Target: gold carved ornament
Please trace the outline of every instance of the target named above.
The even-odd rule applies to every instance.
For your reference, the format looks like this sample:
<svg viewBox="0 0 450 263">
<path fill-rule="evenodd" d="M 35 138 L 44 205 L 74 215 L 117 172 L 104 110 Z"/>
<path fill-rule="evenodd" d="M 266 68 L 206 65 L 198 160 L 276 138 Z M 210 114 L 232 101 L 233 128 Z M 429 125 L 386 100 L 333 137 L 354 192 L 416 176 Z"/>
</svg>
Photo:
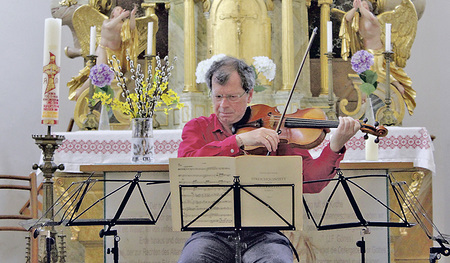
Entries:
<svg viewBox="0 0 450 263">
<path fill-rule="evenodd" d="M 418 18 L 414 5 L 410 0 L 403 0 L 401 4 L 391 11 L 387 11 L 377 16 L 380 25 L 381 33 L 381 42 L 385 44 L 385 24 L 388 23 L 392 24 L 391 35 L 392 49 L 394 53 L 393 60 L 391 64 L 391 81 L 396 80 L 400 82 L 406 90 L 402 96 L 391 83 L 391 93 L 393 93 L 392 104 L 398 104 L 393 109 L 398 121 L 403 120 L 404 112 L 403 102 L 407 107 L 411 116 L 416 105 L 415 101 L 416 93 L 412 88 L 412 81 L 403 70 L 410 55 L 410 51 L 416 35 Z M 341 18 L 342 22 L 339 35 L 342 40 L 341 56 L 346 61 L 349 56 L 364 48 L 363 40 L 359 34 L 359 17 L 357 14 L 352 21 L 347 22 L 345 18 L 345 12 L 333 8 L 333 13 L 337 14 Z M 379 76 L 378 80 L 380 87 L 384 87 L 385 90 L 377 89 L 374 94 L 381 99 L 385 98 L 375 93 L 386 93 L 385 80 L 386 76 L 384 63 L 382 66 L 373 69 Z M 349 115 L 360 109 L 350 111 L 346 108 L 348 101 L 344 98 L 339 105 L 342 112 Z M 367 50 L 377 56 L 377 54 L 385 50 Z M 353 87 L 358 93 L 358 85 L 353 85 Z M 360 101 L 360 91 L 358 97 L 358 108 Z M 379 61 L 378 65 L 382 65 Z"/>
<path fill-rule="evenodd" d="M 90 26 L 96 26 L 96 42 L 100 43 L 102 25 L 104 20 L 108 19 L 108 17 L 90 5 L 82 5 L 73 13 L 73 24 L 76 35 L 79 40 L 82 51 L 82 56 L 87 59 L 90 47 Z M 158 28 L 158 19 L 155 13 L 150 11 L 145 16 L 136 18 L 136 25 L 135 29 L 137 33 L 138 42 L 136 45 L 136 55 L 142 53 L 147 47 L 147 31 L 148 22 L 153 22 L 154 29 L 153 34 L 155 35 Z M 83 123 L 89 111 L 88 104 L 86 100 L 89 95 L 89 89 L 86 89 L 78 98 L 75 106 L 74 115 L 74 120 L 78 127 L 83 127 Z M 72 78 L 72 80 L 67 83 L 69 90 L 69 99 L 73 100 L 76 90 L 80 88 L 86 80 L 88 82 L 89 68 L 87 65 L 85 68 L 81 69 L 78 75 Z M 114 115 L 120 124 L 127 126 L 129 123 L 129 117 L 118 111 L 114 111 Z M 117 82 L 115 79 L 111 84 L 116 98 L 121 98 L 122 89 L 117 86 Z M 149 9 L 156 7 L 153 5 L 142 5 Z M 97 117 L 101 114 L 94 109 L 94 113 Z M 126 61 L 122 61 L 122 63 L 126 63 Z M 122 72 L 125 74 L 128 72 Z"/>
</svg>

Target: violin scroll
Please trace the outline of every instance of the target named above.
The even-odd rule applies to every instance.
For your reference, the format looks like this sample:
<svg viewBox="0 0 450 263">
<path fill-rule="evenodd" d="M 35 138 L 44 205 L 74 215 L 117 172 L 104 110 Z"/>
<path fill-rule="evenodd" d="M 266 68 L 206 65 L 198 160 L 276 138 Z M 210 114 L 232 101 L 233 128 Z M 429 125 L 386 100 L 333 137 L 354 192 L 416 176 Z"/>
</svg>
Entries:
<svg viewBox="0 0 450 263">
<path fill-rule="evenodd" d="M 361 124 L 361 126 L 360 130 L 364 133 L 365 133 L 364 138 L 366 141 L 368 138 L 368 133 L 377 137 L 374 141 L 377 143 L 379 142 L 379 137 L 383 137 L 387 136 L 388 132 L 388 131 L 382 124 L 380 127 L 378 122 L 374 122 L 374 126 L 370 125 L 367 124 L 367 119 L 365 118 L 363 122 L 359 124 Z"/>
</svg>

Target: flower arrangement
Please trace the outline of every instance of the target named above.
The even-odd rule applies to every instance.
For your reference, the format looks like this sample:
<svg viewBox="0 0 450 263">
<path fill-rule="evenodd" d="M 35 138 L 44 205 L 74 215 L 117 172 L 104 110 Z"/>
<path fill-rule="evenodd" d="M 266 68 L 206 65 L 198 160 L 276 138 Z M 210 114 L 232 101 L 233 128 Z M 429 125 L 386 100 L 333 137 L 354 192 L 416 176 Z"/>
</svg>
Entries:
<svg viewBox="0 0 450 263">
<path fill-rule="evenodd" d="M 219 55 L 215 55 L 208 59 L 202 61 L 198 63 L 196 71 L 196 82 L 199 83 L 206 83 L 205 76 L 207 72 L 211 66 L 214 62 L 219 60 L 226 56 L 225 54 L 217 54 Z"/>
<path fill-rule="evenodd" d="M 149 64 L 147 79 L 142 71 L 139 63 L 135 69 L 134 62 L 127 57 L 127 59 L 130 64 L 131 79 L 135 82 L 135 92 L 131 94 L 127 86 L 127 80 L 119 66 L 119 71 L 115 71 L 112 67 L 110 68 L 118 81 L 118 85 L 122 90 L 123 101 L 116 98 L 112 99 L 111 94 L 104 93 L 104 94 L 96 93 L 94 97 L 111 106 L 113 110 L 117 110 L 127 115 L 131 118 L 149 118 L 153 117 L 155 108 L 166 106 L 163 110 L 166 114 L 175 107 L 179 109 L 183 107 L 183 103 L 180 103 L 180 98 L 177 93 L 168 87 L 169 82 L 169 78 L 174 67 L 169 61 L 167 55 L 162 62 L 160 57 L 156 55 L 156 65 L 154 75 L 152 75 L 152 68 Z M 113 61 L 109 60 L 110 65 L 113 65 Z M 115 56 L 111 57 L 116 60 Z"/>
<path fill-rule="evenodd" d="M 253 57 L 254 61 L 251 66 L 254 70 L 257 77 L 261 73 L 268 81 L 272 81 L 274 79 L 276 71 L 276 65 L 272 60 L 265 56 L 256 56 L 258 57 Z M 205 77 L 206 73 L 214 62 L 220 60 L 227 55 L 221 54 L 212 56 L 211 58 L 202 61 L 198 63 L 196 73 L 196 83 L 206 83 Z M 265 87 L 256 83 L 254 89 L 257 93 L 266 89 Z"/>
<path fill-rule="evenodd" d="M 101 101 L 106 105 L 108 110 L 112 102 L 112 97 L 114 96 L 114 92 L 111 87 L 111 83 L 114 78 L 114 72 L 110 69 L 108 65 L 101 63 L 103 64 L 94 65 L 90 70 L 89 77 L 95 87 L 94 94 L 92 98 L 88 98 L 93 105 L 97 99 Z"/>
<path fill-rule="evenodd" d="M 365 50 L 361 50 L 352 55 L 351 62 L 352 68 L 359 76 L 363 82 L 360 86 L 361 91 L 368 95 L 369 95 L 375 91 L 377 87 L 377 77 L 378 79 L 377 73 L 369 69 L 374 63 L 374 55 Z"/>
<path fill-rule="evenodd" d="M 253 65 L 252 66 L 255 71 L 256 76 L 257 76 L 261 73 L 268 81 L 272 81 L 274 79 L 276 71 L 276 66 L 274 62 L 272 60 L 265 56 L 256 56 L 258 57 L 253 57 L 254 61 Z M 266 88 L 258 83 L 258 80 L 254 88 L 256 92 L 264 91 Z"/>
</svg>

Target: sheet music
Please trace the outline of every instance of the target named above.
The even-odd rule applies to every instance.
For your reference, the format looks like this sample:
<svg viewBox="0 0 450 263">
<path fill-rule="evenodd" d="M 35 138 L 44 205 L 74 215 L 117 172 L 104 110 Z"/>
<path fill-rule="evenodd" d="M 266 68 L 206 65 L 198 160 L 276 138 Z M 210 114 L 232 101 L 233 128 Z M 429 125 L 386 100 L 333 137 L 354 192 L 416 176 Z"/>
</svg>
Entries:
<svg viewBox="0 0 450 263">
<path fill-rule="evenodd" d="M 172 218 L 174 230 L 179 231 L 191 221 L 201 215 L 190 227 L 234 227 L 233 194 L 231 188 L 235 174 L 239 176 L 240 183 L 244 188 L 270 206 L 285 219 L 299 230 L 302 225 L 302 160 L 300 156 L 240 156 L 238 157 L 199 157 L 173 158 L 169 160 L 169 164 L 172 199 Z M 287 224 L 265 205 L 249 194 L 241 190 L 241 218 L 243 227 L 274 226 L 284 226 Z M 221 197 L 223 198 L 212 208 L 202 215 L 213 203 Z M 278 184 L 283 186 L 257 186 L 262 184 Z M 182 213 L 180 207 L 180 188 L 182 192 Z M 295 212 L 294 216 L 292 210 L 293 205 Z M 199 185 L 209 185 L 203 188 Z"/>
</svg>

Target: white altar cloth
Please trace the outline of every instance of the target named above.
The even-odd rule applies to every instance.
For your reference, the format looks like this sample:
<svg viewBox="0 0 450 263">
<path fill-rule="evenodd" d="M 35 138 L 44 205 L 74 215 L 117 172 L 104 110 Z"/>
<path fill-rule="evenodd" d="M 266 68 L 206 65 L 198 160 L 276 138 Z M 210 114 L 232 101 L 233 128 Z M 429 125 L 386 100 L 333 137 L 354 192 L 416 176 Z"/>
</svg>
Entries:
<svg viewBox="0 0 450 263">
<path fill-rule="evenodd" d="M 83 131 L 60 133 L 57 135 L 64 135 L 65 139 L 62 144 L 55 152 L 54 161 L 57 164 L 64 163 L 66 172 L 79 172 L 79 166 L 89 164 L 117 164 L 130 163 L 131 157 L 131 130 L 125 130 L 123 131 Z M 433 152 L 433 144 L 425 127 L 388 127 L 388 136 L 380 138 L 379 149 L 379 160 L 376 162 L 413 162 L 415 167 L 420 167 L 435 172 L 435 166 Z M 155 163 L 168 163 L 169 158 L 173 158 L 177 157 L 178 146 L 181 141 L 181 134 L 182 130 L 154 130 L 155 152 Z M 346 145 L 347 149 L 343 162 L 367 162 L 365 159 L 365 144 L 362 132 L 358 132 L 353 138 L 348 141 Z M 313 157 L 317 157 L 328 142 L 334 131 L 335 130 L 331 128 L 331 132 L 320 145 L 310 151 Z"/>
<path fill-rule="evenodd" d="M 122 130 L 120 131 L 83 131 L 60 133 L 57 135 L 64 135 L 65 139 L 60 147 L 55 151 L 54 162 L 57 164 L 61 163 L 65 165 L 65 172 L 80 172 L 79 165 L 98 164 L 118 164 L 131 163 L 131 130 Z M 176 158 L 179 145 L 181 141 L 181 130 L 154 130 L 154 142 L 155 150 L 154 161 L 157 163 L 168 163 L 170 158 Z"/>
<path fill-rule="evenodd" d="M 414 166 L 427 169 L 435 173 L 435 165 L 433 152 L 434 148 L 431 138 L 426 128 L 422 127 L 388 127 L 388 136 L 380 138 L 378 155 L 379 159 L 378 162 L 413 162 Z M 365 159 L 365 142 L 363 132 L 359 132 L 346 143 L 347 150 L 344 158 L 342 162 L 367 162 Z M 310 151 L 311 155 L 314 157 L 318 156 L 329 140 L 333 132 L 333 128 L 331 133 L 327 135 L 322 144 Z"/>
</svg>

